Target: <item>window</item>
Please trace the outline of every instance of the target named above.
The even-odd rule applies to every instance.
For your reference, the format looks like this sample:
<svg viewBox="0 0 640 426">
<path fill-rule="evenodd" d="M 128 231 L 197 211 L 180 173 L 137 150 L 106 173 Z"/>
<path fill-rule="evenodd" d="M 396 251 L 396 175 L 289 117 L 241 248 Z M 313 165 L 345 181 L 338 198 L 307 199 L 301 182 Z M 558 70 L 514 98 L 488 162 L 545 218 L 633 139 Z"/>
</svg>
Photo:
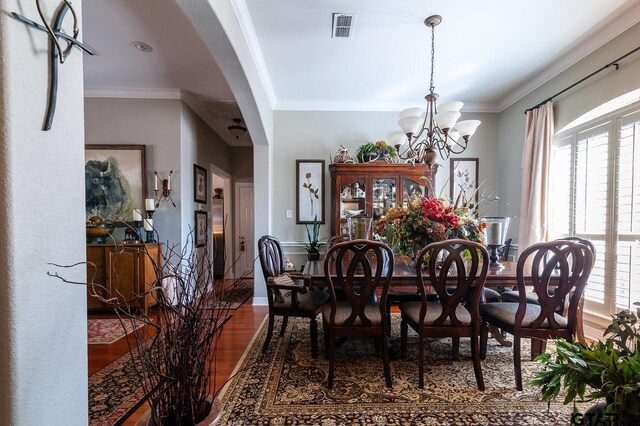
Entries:
<svg viewBox="0 0 640 426">
<path fill-rule="evenodd" d="M 552 211 L 551 224 L 554 237 L 573 235 L 591 240 L 596 248 L 596 262 L 585 293 L 585 306 L 587 310 L 600 315 L 607 316 L 622 309 L 634 309 L 633 303 L 640 300 L 640 113 L 639 104 L 589 122 L 579 127 L 557 134 L 554 143 L 554 160 L 552 168 Z"/>
</svg>

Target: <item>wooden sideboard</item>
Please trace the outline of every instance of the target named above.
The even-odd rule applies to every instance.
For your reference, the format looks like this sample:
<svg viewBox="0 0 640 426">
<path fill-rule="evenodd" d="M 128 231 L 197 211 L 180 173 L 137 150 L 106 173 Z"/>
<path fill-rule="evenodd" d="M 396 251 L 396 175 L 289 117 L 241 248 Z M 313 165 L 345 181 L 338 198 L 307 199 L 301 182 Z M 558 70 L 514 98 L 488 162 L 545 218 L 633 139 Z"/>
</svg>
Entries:
<svg viewBox="0 0 640 426">
<path fill-rule="evenodd" d="M 130 307 L 144 309 L 145 313 L 156 301 L 150 294 L 143 298 L 135 298 L 156 285 L 158 278 L 153 264 L 160 265 L 160 244 L 96 244 L 87 244 L 87 281 L 103 285 L 112 295 L 120 300 L 134 299 Z M 91 296 L 91 288 L 87 288 L 87 304 L 89 310 L 106 309 L 112 309 L 110 305 L 102 303 L 97 297 Z M 96 287 L 96 291 L 106 297 L 105 291 Z"/>
<path fill-rule="evenodd" d="M 333 164 L 329 166 L 331 181 L 331 227 L 332 235 L 347 234 L 346 216 L 359 212 L 376 220 L 386 214 L 389 208 L 405 204 L 410 196 L 432 196 L 431 190 L 435 187 L 435 179 L 438 166 L 423 164 L 391 164 L 384 161 L 378 161 L 371 163 L 343 164 Z"/>
</svg>

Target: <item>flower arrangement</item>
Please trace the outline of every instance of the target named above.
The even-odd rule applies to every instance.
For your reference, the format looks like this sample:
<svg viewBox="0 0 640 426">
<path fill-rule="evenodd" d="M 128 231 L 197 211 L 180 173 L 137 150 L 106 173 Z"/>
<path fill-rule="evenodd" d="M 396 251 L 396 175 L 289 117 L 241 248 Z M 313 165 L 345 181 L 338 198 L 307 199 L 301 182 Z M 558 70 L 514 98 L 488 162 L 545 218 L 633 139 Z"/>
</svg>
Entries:
<svg viewBox="0 0 640 426">
<path fill-rule="evenodd" d="M 464 239 L 485 244 L 484 230 L 486 223 L 480 221 L 474 216 L 475 208 L 463 203 L 450 204 L 446 199 L 429 197 L 418 197 L 409 200 L 407 208 L 397 207 L 391 208 L 385 217 L 378 220 L 376 227 L 376 231 L 381 237 L 385 237 L 389 246 L 398 250 L 400 254 L 415 257 L 419 250 L 430 243 L 450 239 Z"/>
<path fill-rule="evenodd" d="M 360 146 L 358 149 L 356 157 L 360 163 L 365 163 L 374 161 L 380 159 L 382 159 L 388 162 L 392 162 L 397 156 L 397 152 L 396 148 L 387 144 L 385 140 L 380 140 L 374 143 L 368 142 Z"/>
</svg>

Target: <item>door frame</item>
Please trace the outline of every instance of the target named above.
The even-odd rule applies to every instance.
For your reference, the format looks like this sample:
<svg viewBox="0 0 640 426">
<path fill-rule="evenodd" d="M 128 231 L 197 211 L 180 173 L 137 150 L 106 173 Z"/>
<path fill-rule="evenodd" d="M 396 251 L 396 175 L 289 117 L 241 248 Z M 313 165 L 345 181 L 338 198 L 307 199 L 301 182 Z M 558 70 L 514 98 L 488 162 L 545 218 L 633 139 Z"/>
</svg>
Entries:
<svg viewBox="0 0 640 426">
<path fill-rule="evenodd" d="M 237 265 L 235 261 L 239 255 L 237 248 L 240 235 L 240 221 L 239 214 L 240 210 L 239 201 L 240 203 L 239 191 L 241 187 L 250 187 L 254 192 L 255 190 L 253 182 L 235 182 L 234 187 L 234 224 L 237 224 L 234 228 L 233 257 L 234 268 L 233 269 L 234 278 L 238 278 L 243 274 L 238 272 L 236 267 Z M 254 203 L 253 210 L 255 215 L 255 192 L 254 193 Z M 254 242 L 254 253 L 255 255 L 255 250 L 257 242 Z M 256 237 L 253 234 L 252 239 Z M 255 216 L 253 221 L 255 222 Z M 254 275 L 255 273 L 255 267 L 254 269 Z"/>
<path fill-rule="evenodd" d="M 232 176 L 228 173 L 213 164 L 209 164 L 210 186 L 210 192 L 209 196 L 211 200 L 214 196 L 213 185 L 213 175 L 215 175 L 223 180 L 223 205 L 224 215 L 228 217 L 229 221 L 224 230 L 225 262 L 225 269 L 232 258 L 233 251 L 230 239 L 233 234 L 234 224 L 234 216 L 231 209 L 233 198 L 233 194 L 231 194 L 231 184 Z M 233 277 L 233 271 L 230 270 L 225 272 L 224 278 L 228 278 Z M 209 203 L 209 221 L 211 221 L 211 215 L 212 203 Z M 211 248 L 210 252 L 213 257 L 213 249 Z"/>
</svg>

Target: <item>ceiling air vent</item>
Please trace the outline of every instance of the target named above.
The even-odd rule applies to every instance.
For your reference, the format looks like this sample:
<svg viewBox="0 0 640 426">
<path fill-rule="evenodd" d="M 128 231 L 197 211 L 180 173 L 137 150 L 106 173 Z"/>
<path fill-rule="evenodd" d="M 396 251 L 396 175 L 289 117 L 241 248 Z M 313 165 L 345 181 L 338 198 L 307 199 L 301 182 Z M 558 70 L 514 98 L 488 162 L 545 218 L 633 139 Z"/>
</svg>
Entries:
<svg viewBox="0 0 640 426">
<path fill-rule="evenodd" d="M 355 19 L 355 14 L 334 13 L 333 17 L 332 38 L 350 38 L 353 33 L 353 27 Z"/>
</svg>

